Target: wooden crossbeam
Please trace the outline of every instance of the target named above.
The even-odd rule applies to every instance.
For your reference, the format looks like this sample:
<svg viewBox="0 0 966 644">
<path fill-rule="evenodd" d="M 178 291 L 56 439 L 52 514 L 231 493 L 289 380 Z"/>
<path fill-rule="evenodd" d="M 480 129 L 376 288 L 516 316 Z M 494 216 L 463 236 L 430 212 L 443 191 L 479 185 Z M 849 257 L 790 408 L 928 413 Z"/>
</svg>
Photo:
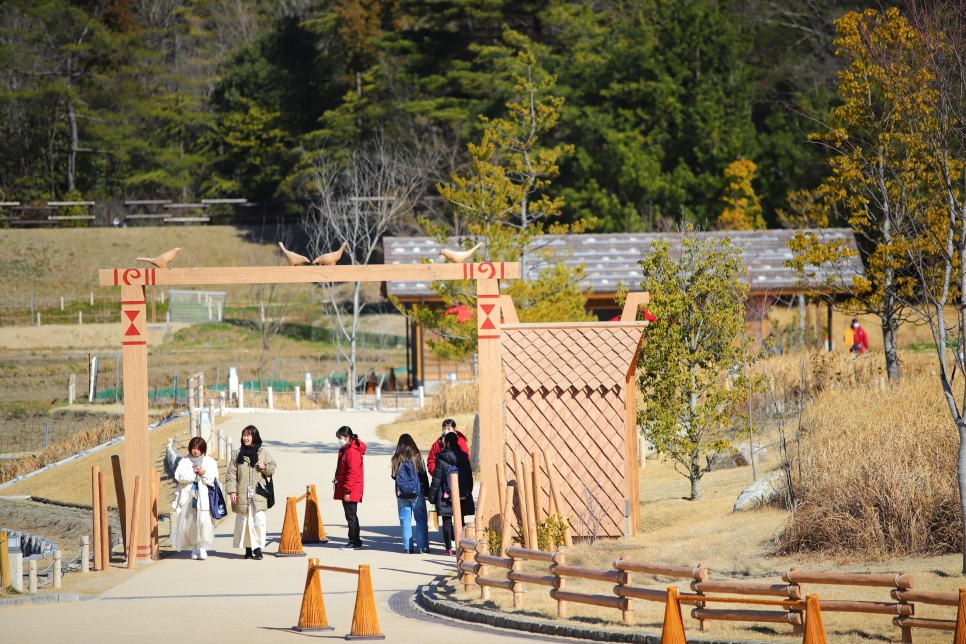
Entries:
<svg viewBox="0 0 966 644">
<path fill-rule="evenodd" d="M 478 280 L 516 279 L 520 278 L 520 264 L 515 263 L 437 264 L 298 266 L 180 268 L 157 269 L 153 268 L 99 269 L 99 285 L 104 286 L 161 285 L 190 285 L 333 282 L 445 280 L 473 279 Z"/>
</svg>

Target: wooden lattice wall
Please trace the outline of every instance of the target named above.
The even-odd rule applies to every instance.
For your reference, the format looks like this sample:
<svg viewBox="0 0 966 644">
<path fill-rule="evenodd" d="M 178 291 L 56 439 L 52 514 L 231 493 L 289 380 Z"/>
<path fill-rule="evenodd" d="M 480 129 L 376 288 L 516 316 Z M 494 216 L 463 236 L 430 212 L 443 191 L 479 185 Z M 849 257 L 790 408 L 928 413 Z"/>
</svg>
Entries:
<svg viewBox="0 0 966 644">
<path fill-rule="evenodd" d="M 600 526 L 597 535 L 616 537 L 624 535 L 624 499 L 631 500 L 630 532 L 634 533 L 639 514 L 638 465 L 634 374 L 646 322 L 635 322 L 638 303 L 647 296 L 639 293 L 628 305 L 620 322 L 599 323 L 515 324 L 506 319 L 502 329 L 502 359 L 506 381 L 505 397 L 507 438 L 505 459 L 509 481 L 516 477 L 513 467 L 515 453 L 528 462 L 533 451 L 550 453 L 565 516 L 570 515 L 576 535 L 586 536 L 591 531 L 589 517 L 590 495 L 599 503 Z M 539 492 L 543 507 L 550 507 L 546 471 L 541 478 L 545 483 Z"/>
</svg>

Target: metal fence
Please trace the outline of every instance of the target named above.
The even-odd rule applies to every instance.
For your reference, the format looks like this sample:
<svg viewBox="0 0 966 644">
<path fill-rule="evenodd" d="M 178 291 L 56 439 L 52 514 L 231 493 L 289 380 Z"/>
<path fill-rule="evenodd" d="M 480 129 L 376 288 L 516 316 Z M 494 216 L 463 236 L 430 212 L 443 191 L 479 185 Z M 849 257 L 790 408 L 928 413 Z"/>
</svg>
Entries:
<svg viewBox="0 0 966 644">
<path fill-rule="evenodd" d="M 227 291 L 203 291 L 169 290 L 169 321 L 175 323 L 194 323 L 219 322 L 223 320 L 227 296 Z"/>
</svg>

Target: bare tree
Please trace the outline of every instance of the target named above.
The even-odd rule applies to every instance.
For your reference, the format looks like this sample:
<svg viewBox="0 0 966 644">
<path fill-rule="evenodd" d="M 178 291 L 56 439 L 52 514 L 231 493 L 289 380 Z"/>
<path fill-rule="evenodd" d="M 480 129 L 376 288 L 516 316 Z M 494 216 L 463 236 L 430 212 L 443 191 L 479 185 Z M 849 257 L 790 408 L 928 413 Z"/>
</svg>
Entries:
<svg viewBox="0 0 966 644">
<path fill-rule="evenodd" d="M 413 206 L 425 193 L 427 186 L 427 170 L 436 166 L 437 160 L 432 153 L 417 147 L 411 149 L 378 137 L 354 152 L 343 161 L 331 154 L 324 155 L 316 163 L 312 177 L 317 194 L 307 221 L 307 228 L 310 238 L 309 247 L 313 254 L 335 251 L 345 242 L 346 246 L 340 262 L 361 265 L 370 264 L 381 257 L 381 244 L 384 236 L 400 227 L 405 219 L 412 216 Z M 368 302 L 361 295 L 361 282 L 354 282 L 348 290 L 335 283 L 319 283 L 335 323 L 335 331 L 341 341 L 335 344 L 349 365 L 348 387 L 352 406 L 357 407 L 358 373 L 358 336 L 360 317 Z"/>
</svg>

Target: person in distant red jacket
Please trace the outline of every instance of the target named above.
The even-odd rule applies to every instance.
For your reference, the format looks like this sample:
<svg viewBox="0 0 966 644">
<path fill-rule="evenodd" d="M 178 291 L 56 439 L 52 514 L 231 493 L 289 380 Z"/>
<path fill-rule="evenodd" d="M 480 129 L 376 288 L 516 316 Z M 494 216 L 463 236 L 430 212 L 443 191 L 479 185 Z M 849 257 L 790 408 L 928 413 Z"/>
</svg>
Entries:
<svg viewBox="0 0 966 644">
<path fill-rule="evenodd" d="M 427 459 L 427 468 L 430 478 L 433 474 L 435 469 L 436 460 L 438 453 L 444 449 L 444 440 L 446 433 L 455 432 L 458 438 L 459 446 L 466 454 L 469 454 L 469 449 L 467 444 L 465 435 L 456 430 L 456 422 L 452 419 L 445 419 L 442 424 L 442 435 L 431 447 Z"/>
<path fill-rule="evenodd" d="M 337 429 L 336 437 L 340 445 L 334 482 L 335 486 L 334 499 L 342 502 L 348 527 L 348 542 L 341 548 L 357 550 L 362 548 L 359 524 L 357 514 L 357 507 L 363 496 L 364 478 L 363 457 L 366 451 L 366 446 L 352 431 L 347 425 Z"/>
<path fill-rule="evenodd" d="M 852 319 L 850 326 L 846 331 L 845 336 L 846 347 L 850 353 L 865 353 L 869 348 L 869 341 L 866 333 L 859 323 L 857 319 Z"/>
</svg>

